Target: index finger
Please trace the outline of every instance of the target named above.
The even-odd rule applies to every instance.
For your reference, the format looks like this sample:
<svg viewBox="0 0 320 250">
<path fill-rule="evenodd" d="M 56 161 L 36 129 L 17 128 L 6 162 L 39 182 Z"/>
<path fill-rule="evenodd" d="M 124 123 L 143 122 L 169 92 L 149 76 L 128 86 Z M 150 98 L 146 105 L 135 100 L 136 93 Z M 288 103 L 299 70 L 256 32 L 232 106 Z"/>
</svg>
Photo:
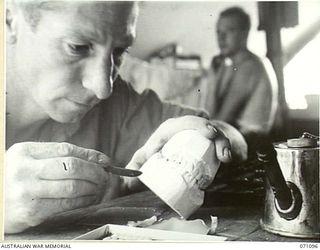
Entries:
<svg viewBox="0 0 320 250">
<path fill-rule="evenodd" d="M 106 182 L 106 178 L 111 174 L 106 173 L 100 166 L 99 164 L 88 162 L 78 158 L 70 157 L 63 157 L 59 158 L 38 160 L 33 162 L 32 170 L 37 177 L 43 180 L 62 180 L 66 179 L 73 180 L 81 180 L 90 182 L 99 185 L 102 183 Z"/>
<path fill-rule="evenodd" d="M 70 156 L 82 159 L 83 160 L 96 163 L 109 163 L 111 159 L 101 152 L 92 149 L 88 149 L 64 142 L 60 143 L 52 142 L 40 143 L 42 142 L 28 142 L 23 144 L 24 149 L 27 154 L 35 159 L 43 159 L 61 157 L 66 157 Z"/>
</svg>

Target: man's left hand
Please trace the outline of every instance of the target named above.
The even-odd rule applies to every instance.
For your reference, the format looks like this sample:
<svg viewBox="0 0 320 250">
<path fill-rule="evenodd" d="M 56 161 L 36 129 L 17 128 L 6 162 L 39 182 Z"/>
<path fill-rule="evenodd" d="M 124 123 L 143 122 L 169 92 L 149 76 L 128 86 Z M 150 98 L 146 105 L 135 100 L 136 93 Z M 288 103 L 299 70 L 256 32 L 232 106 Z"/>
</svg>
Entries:
<svg viewBox="0 0 320 250">
<path fill-rule="evenodd" d="M 173 118 L 169 119 L 160 125 L 157 130 L 153 133 L 146 143 L 140 149 L 136 151 L 131 160 L 125 168 L 138 170 L 152 155 L 160 151 L 161 149 L 170 138 L 177 133 L 184 130 L 196 130 L 205 137 L 211 140 L 215 143 L 215 147 L 216 151 L 215 154 L 218 160 L 225 163 L 231 162 L 232 158 L 231 153 L 231 147 L 229 139 L 225 136 L 223 132 L 216 127 L 208 120 L 204 118 L 193 116 L 182 116 L 184 117 Z M 137 189 L 139 186 L 139 182 L 137 178 L 124 178 L 124 186 L 130 190 Z"/>
</svg>

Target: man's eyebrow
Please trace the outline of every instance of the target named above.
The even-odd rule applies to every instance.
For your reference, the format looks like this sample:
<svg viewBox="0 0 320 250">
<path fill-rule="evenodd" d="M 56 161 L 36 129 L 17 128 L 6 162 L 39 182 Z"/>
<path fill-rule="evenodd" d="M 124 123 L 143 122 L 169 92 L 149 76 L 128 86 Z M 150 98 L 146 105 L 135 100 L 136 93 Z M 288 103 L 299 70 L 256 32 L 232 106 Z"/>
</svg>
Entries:
<svg viewBox="0 0 320 250">
<path fill-rule="evenodd" d="M 90 30 L 86 30 L 85 32 L 81 31 L 69 30 L 66 36 L 67 37 L 74 37 L 74 38 L 86 41 L 93 41 L 98 43 L 100 42 L 101 43 L 99 34 L 97 32 Z M 133 43 L 135 39 L 135 35 L 131 33 L 123 35 L 113 42 L 118 45 L 116 46 L 126 47 L 130 47 Z"/>
<path fill-rule="evenodd" d="M 89 30 L 84 32 L 82 31 L 68 30 L 66 34 L 67 34 L 66 37 L 70 37 L 82 40 L 89 41 L 93 41 L 98 42 L 99 39 L 96 33 Z"/>
</svg>

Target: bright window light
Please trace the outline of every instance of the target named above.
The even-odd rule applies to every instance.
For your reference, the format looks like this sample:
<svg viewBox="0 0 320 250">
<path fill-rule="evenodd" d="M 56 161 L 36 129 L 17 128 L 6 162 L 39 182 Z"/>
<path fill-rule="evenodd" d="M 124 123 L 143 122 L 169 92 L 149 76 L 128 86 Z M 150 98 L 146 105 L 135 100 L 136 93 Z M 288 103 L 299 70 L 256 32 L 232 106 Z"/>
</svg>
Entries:
<svg viewBox="0 0 320 250">
<path fill-rule="evenodd" d="M 307 95 L 320 95 L 320 70 L 319 66 L 320 44 L 320 33 L 315 38 L 306 45 L 302 50 L 298 52 L 292 60 L 285 66 L 284 71 L 284 82 L 285 88 L 286 100 L 290 109 L 307 109 L 307 103 L 305 97 Z"/>
<path fill-rule="evenodd" d="M 315 37 L 298 52 L 284 68 L 284 83 L 286 100 L 290 109 L 307 109 L 307 102 L 305 96 L 308 95 L 320 95 L 320 69 L 319 65 L 320 45 L 320 33 Z M 293 28 L 281 29 L 284 48 L 291 43 L 290 42 L 295 40 L 295 38 L 314 23 L 319 20 L 320 6 L 320 1 L 298 1 L 299 11 L 299 25 Z"/>
</svg>

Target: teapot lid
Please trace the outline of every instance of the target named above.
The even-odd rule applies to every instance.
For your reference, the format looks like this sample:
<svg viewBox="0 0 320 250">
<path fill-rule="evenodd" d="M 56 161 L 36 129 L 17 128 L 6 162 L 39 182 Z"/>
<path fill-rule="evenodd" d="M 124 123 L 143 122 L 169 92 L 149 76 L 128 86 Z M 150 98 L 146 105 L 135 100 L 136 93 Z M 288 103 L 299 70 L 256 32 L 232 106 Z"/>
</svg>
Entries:
<svg viewBox="0 0 320 250">
<path fill-rule="evenodd" d="M 287 140 L 287 146 L 293 148 L 298 148 L 313 147 L 317 147 L 318 145 L 319 137 L 306 132 L 304 132 L 300 138 L 296 138 L 290 139 Z"/>
<path fill-rule="evenodd" d="M 290 148 L 295 149 L 300 149 L 305 148 L 303 149 L 310 148 L 318 148 L 319 146 L 319 137 L 306 132 L 304 132 L 301 137 L 288 139 L 284 142 L 274 143 L 275 148 L 286 149 Z"/>
</svg>

